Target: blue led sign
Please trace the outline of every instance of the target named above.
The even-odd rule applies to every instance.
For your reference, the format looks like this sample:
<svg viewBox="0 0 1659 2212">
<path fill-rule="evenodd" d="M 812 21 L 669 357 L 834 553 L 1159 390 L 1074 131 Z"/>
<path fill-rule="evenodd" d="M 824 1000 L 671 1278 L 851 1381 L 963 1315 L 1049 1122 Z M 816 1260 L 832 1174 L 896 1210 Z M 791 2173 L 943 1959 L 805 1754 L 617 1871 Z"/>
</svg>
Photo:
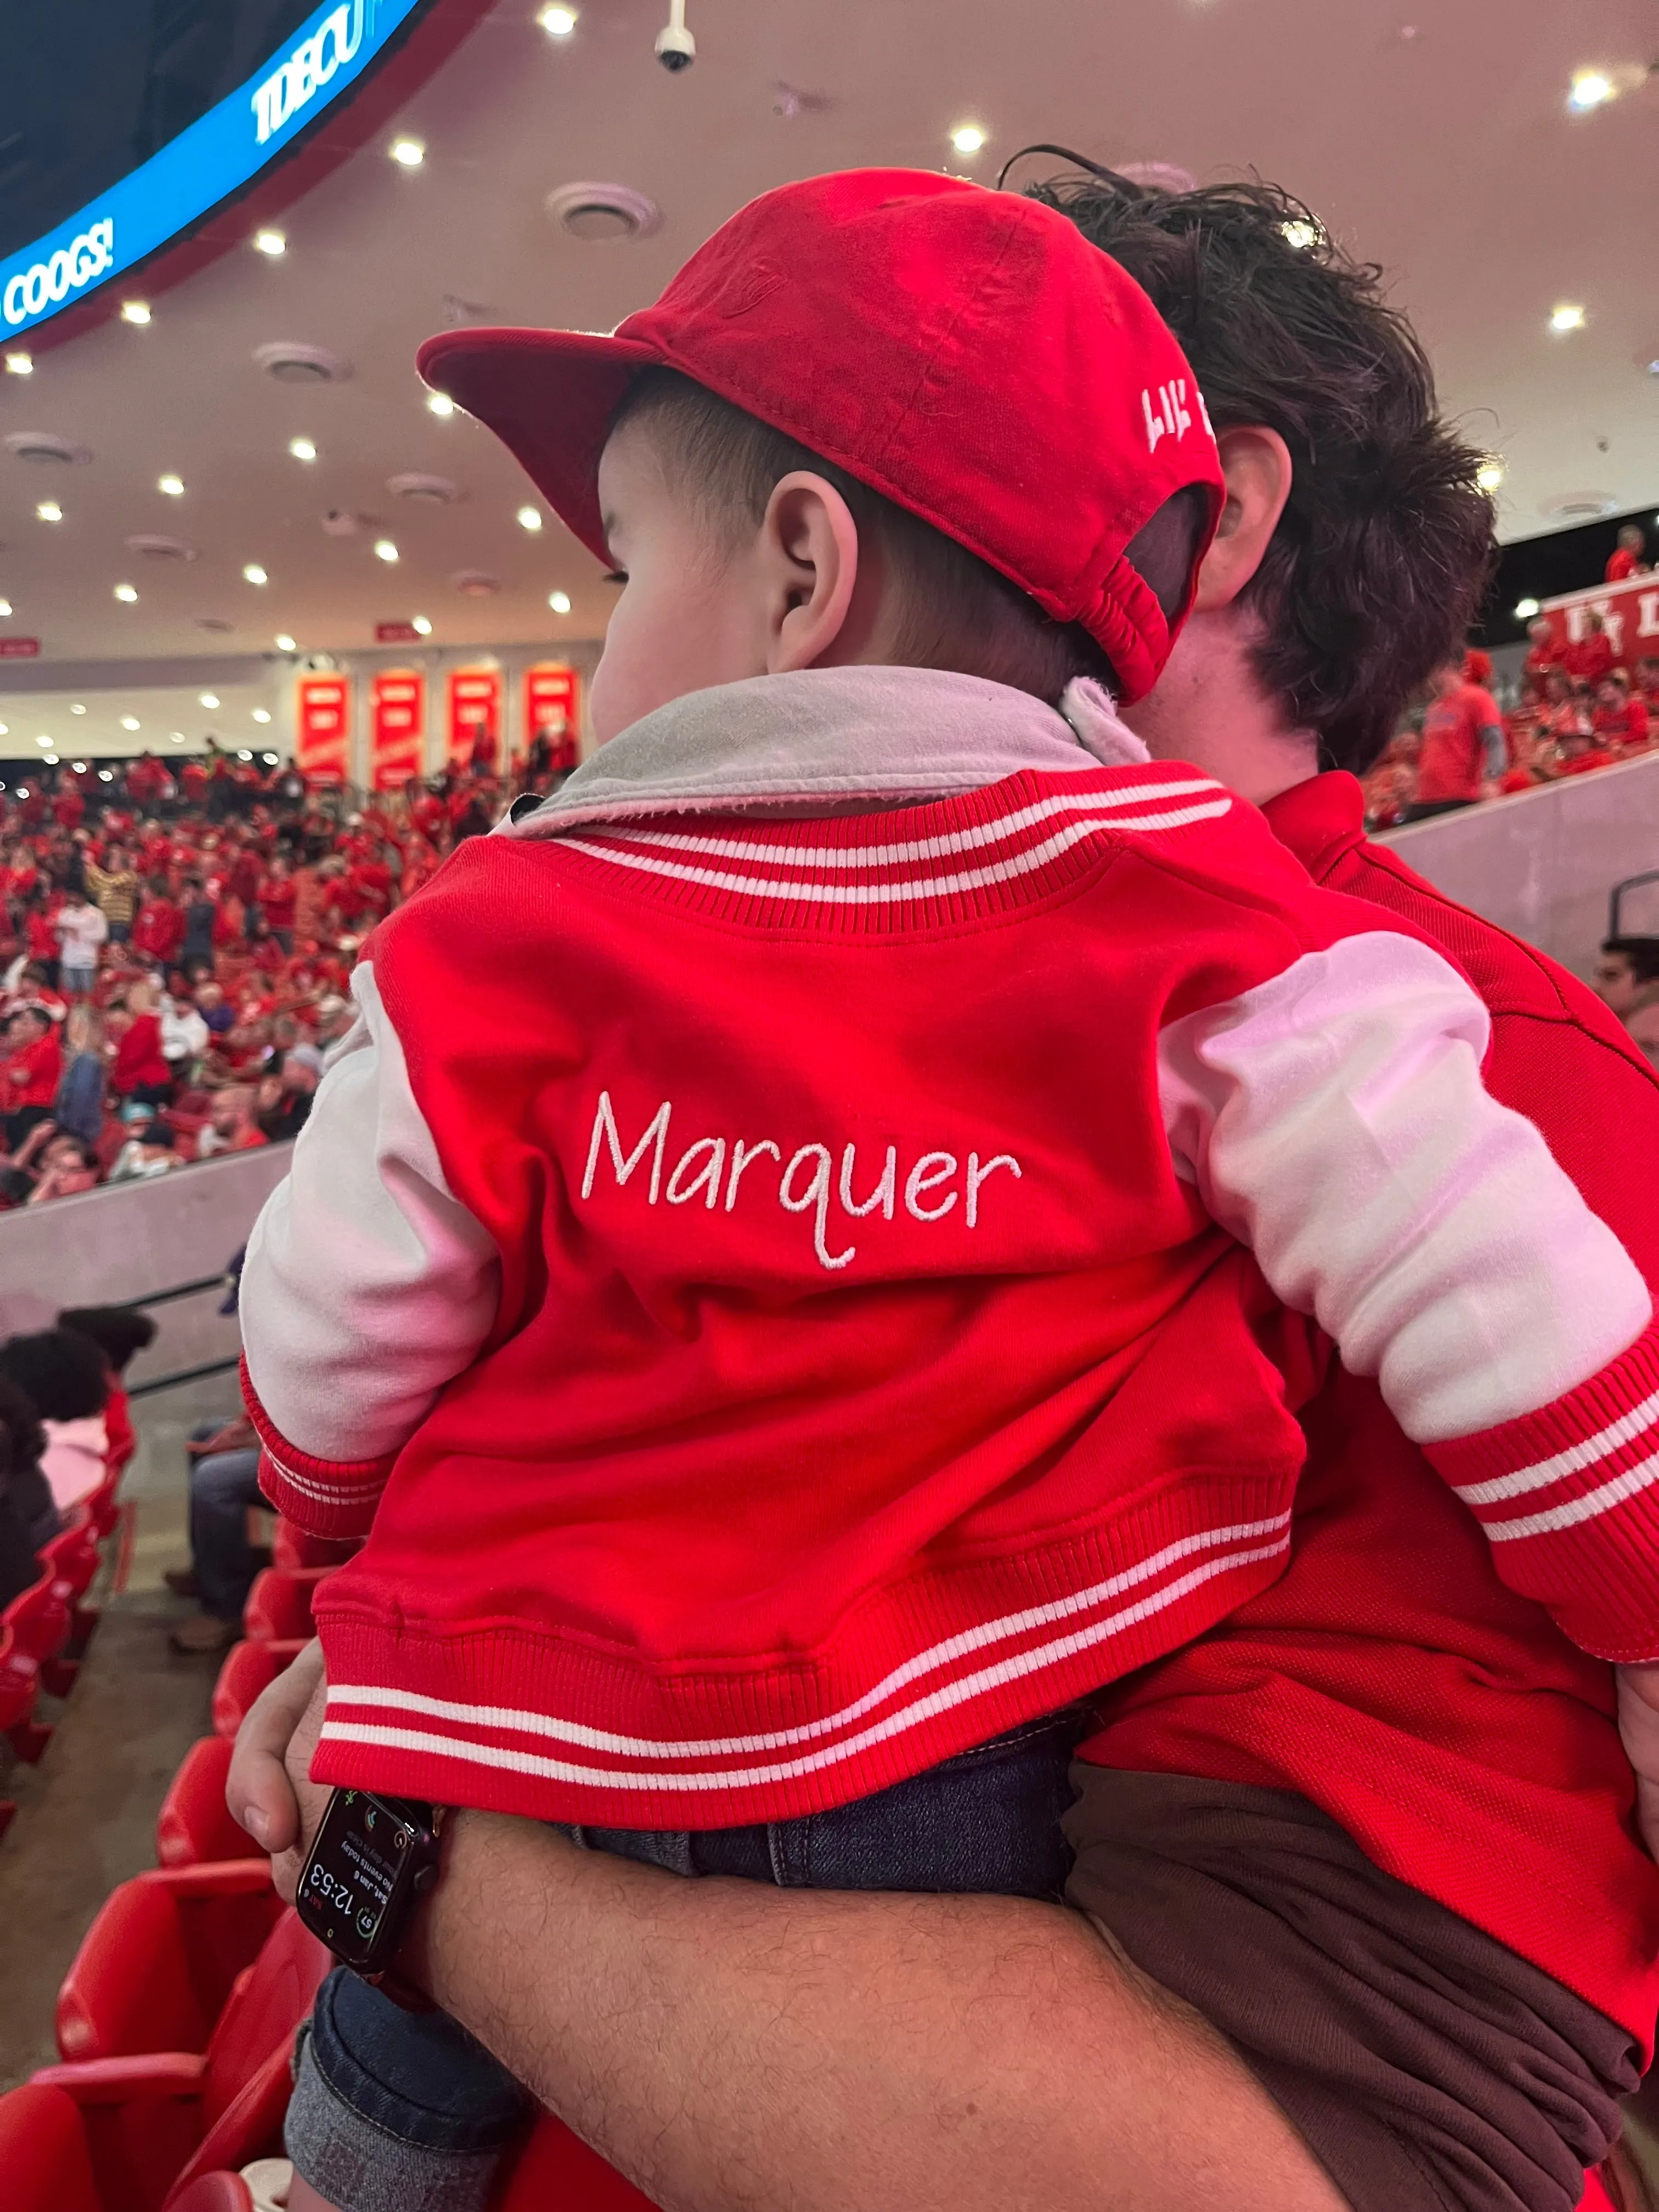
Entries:
<svg viewBox="0 0 1659 2212">
<path fill-rule="evenodd" d="M 0 339 L 19 336 L 155 253 L 246 185 L 360 77 L 423 0 L 323 0 L 284 58 L 264 64 L 257 74 L 207 112 L 147 161 L 60 225 L 0 262 Z"/>
</svg>

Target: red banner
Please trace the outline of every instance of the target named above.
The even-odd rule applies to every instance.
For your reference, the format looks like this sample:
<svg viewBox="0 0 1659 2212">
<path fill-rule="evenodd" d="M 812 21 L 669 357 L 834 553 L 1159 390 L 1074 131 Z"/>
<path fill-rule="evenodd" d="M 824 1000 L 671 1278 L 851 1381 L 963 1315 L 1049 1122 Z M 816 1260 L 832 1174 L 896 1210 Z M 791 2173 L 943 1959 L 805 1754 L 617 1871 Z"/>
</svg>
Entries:
<svg viewBox="0 0 1659 2212">
<path fill-rule="evenodd" d="M 1614 662 L 1633 675 L 1637 662 L 1644 658 L 1659 658 L 1659 574 L 1649 573 L 1612 585 L 1605 585 L 1545 601 L 1540 611 L 1558 643 L 1577 642 L 1589 634 L 1589 613 L 1593 611 L 1601 615 L 1604 632 L 1613 649 Z"/>
<path fill-rule="evenodd" d="M 388 670 L 377 672 L 372 681 L 370 706 L 371 783 L 376 793 L 400 789 L 409 778 L 423 773 L 425 750 L 425 677 L 420 671 Z"/>
<path fill-rule="evenodd" d="M 527 757 L 539 736 L 548 742 L 550 771 L 557 772 L 574 769 L 578 760 L 578 677 L 574 669 L 565 664 L 546 663 L 530 667 L 525 675 L 525 708 L 523 726 Z"/>
<path fill-rule="evenodd" d="M 448 758 L 451 768 L 463 769 L 476 763 L 490 773 L 497 771 L 501 757 L 503 686 L 501 670 L 475 667 L 453 670 L 448 678 Z"/>
<path fill-rule="evenodd" d="M 348 779 L 350 707 L 350 678 L 337 675 L 304 675 L 297 683 L 296 764 L 309 781 L 324 783 L 344 782 Z"/>
</svg>

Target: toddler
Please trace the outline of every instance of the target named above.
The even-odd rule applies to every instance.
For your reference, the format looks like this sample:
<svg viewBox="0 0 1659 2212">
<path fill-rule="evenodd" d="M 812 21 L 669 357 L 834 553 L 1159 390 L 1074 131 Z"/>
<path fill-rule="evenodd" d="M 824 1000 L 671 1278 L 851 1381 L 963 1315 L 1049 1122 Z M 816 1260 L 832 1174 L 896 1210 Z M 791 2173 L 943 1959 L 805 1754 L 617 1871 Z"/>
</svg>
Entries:
<svg viewBox="0 0 1659 2212">
<path fill-rule="evenodd" d="M 868 171 L 789 185 L 740 212 L 616 336 L 470 331 L 431 342 L 424 372 L 509 443 L 551 505 L 622 585 L 591 701 L 602 751 L 554 795 L 463 850 L 377 933 L 353 981 L 358 1015 L 249 1248 L 243 1287 L 247 1392 L 275 1503 L 316 1534 L 369 1539 L 317 1601 L 330 1685 L 319 1779 L 559 1822 L 577 1841 L 671 1868 L 823 1887 L 1058 1893 L 1075 1701 L 1204 1631 L 1280 1571 L 1304 1443 L 1295 1417 L 1332 1340 L 1489 1527 L 1504 1572 L 1605 1656 L 1659 1652 L 1644 1434 L 1659 1414 L 1659 1371 L 1643 1281 L 1530 1128 L 1481 1091 L 1486 1011 L 1443 957 L 1377 910 L 1317 890 L 1251 810 L 1198 770 L 1150 762 L 1111 708 L 1157 680 L 1223 505 L 1218 455 L 1189 368 L 1139 289 L 1053 210 L 936 175 Z M 321 1992 L 289 2118 L 299 2206 L 479 2205 L 521 2107 L 517 2087 L 452 2024 L 337 1973 Z"/>
</svg>

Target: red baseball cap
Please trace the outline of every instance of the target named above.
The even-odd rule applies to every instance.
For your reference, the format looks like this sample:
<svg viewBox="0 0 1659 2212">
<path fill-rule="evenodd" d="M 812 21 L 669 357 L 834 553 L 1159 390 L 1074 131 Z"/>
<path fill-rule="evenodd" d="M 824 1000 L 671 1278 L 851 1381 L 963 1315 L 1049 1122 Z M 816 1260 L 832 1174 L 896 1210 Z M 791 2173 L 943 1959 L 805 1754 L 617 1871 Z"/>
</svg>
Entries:
<svg viewBox="0 0 1659 2212">
<path fill-rule="evenodd" d="M 464 329 L 429 338 L 417 355 L 422 377 L 501 437 L 556 513 L 597 557 L 608 558 L 596 490 L 599 460 L 616 410 L 634 376 L 652 365 L 672 368 L 755 416 L 940 530 L 1013 581 L 1058 622 L 1080 623 L 1105 649 L 1128 701 L 1152 689 L 1189 606 L 1192 586 L 1172 622 L 1125 555 L 1130 541 L 1171 496 L 1194 484 L 1208 494 L 1209 538 L 1224 498 L 1218 449 L 1190 364 L 1142 289 L 1061 215 L 1033 201 L 929 172 L 870 169 L 823 175 L 769 191 L 740 210 L 694 254 L 654 305 L 628 318 L 611 336 L 534 329 Z"/>
</svg>

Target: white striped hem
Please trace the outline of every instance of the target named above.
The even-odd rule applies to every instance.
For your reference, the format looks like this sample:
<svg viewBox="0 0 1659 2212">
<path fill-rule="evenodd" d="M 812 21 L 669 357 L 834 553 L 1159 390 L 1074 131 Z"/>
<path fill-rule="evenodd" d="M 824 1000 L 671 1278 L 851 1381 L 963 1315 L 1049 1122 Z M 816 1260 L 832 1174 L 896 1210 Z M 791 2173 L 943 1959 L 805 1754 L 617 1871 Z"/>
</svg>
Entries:
<svg viewBox="0 0 1659 2212">
<path fill-rule="evenodd" d="M 1584 1469 L 1646 1432 L 1659 1419 L 1659 1392 L 1655 1393 L 1630 1412 L 1591 1437 L 1543 1461 L 1492 1480 L 1455 1486 L 1456 1494 L 1468 1505 L 1478 1506 L 1536 1491 Z"/>
<path fill-rule="evenodd" d="M 1497 1543 L 1562 1530 L 1595 1518 L 1650 1487 L 1659 1477 L 1659 1453 L 1640 1462 L 1592 1492 L 1555 1507 L 1511 1520 L 1480 1521 L 1489 1540 Z"/>
<path fill-rule="evenodd" d="M 326 1718 L 322 1739 L 453 1758 L 479 1765 L 537 1778 L 637 1793 L 649 1791 L 701 1794 L 794 1780 L 837 1765 L 968 1702 L 1058 1665 L 1155 1616 L 1218 1576 L 1281 1555 L 1290 1548 L 1288 1528 L 1269 1544 L 1231 1550 L 1203 1563 L 1148 1595 L 1081 1630 L 1018 1653 L 943 1686 L 860 1732 L 793 1759 L 692 1775 L 672 1769 L 617 1770 L 410 1729 Z M 510 1733 L 514 1718 L 488 1708 L 461 1708 L 489 1717 L 474 1723 Z M 416 1711 L 423 1702 L 404 1693 L 382 1693 L 384 1702 Z M 329 1705 L 363 1702 L 356 1692 L 330 1690 Z M 660 1746 L 669 1756 L 698 1756 L 696 1745 Z M 538 1727 L 521 1732 L 552 1733 L 551 1725 L 537 1716 Z M 763 1745 L 778 1739 L 732 1739 Z M 569 1740 L 567 1723 L 558 1732 Z"/>
<path fill-rule="evenodd" d="M 760 899 L 864 906 L 891 904 L 950 896 L 1012 880 L 1037 870 L 1078 843 L 1102 831 L 1172 830 L 1226 814 L 1233 801 L 1224 796 L 1214 802 L 1144 817 L 1083 821 L 1003 861 L 949 874 L 878 884 L 822 884 L 802 879 L 749 878 L 721 870 L 704 869 L 664 860 L 574 834 L 563 840 L 567 846 L 608 863 Z"/>
<path fill-rule="evenodd" d="M 631 842 L 684 852 L 700 852 L 715 858 L 828 870 L 886 866 L 927 862 L 1002 842 L 1058 814 L 1100 813 L 1206 793 L 1220 793 L 1223 787 L 1213 779 L 1194 778 L 1151 783 L 1115 793 L 1066 794 L 1049 798 L 971 829 L 935 837 L 866 848 L 821 848 L 793 844 L 768 844 L 744 839 L 650 830 L 632 830 L 622 823 L 606 833 Z"/>
<path fill-rule="evenodd" d="M 360 1484 L 321 1484 L 290 1468 L 266 1446 L 262 1446 L 264 1455 L 280 1476 L 300 1494 L 317 1503 L 348 1504 L 377 1498 L 386 1487 L 386 1475 Z"/>
</svg>

